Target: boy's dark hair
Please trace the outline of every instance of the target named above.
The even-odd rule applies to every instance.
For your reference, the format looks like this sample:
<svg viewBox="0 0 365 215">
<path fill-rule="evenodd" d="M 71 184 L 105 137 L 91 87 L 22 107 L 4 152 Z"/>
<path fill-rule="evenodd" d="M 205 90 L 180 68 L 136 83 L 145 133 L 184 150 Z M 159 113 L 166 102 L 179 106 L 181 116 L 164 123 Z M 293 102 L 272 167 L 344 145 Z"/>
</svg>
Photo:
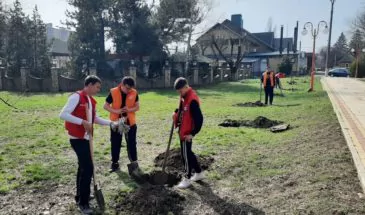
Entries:
<svg viewBox="0 0 365 215">
<path fill-rule="evenodd" d="M 84 86 L 88 86 L 90 84 L 95 85 L 96 83 L 100 83 L 101 85 L 101 79 L 95 75 L 90 75 L 86 77 L 84 82 Z"/>
<path fill-rule="evenodd" d="M 182 77 L 178 78 L 175 80 L 174 86 L 175 90 L 179 90 L 188 85 L 188 83 L 186 79 Z"/>
<path fill-rule="evenodd" d="M 130 76 L 127 76 L 123 78 L 121 82 L 123 85 L 128 85 L 130 87 L 134 88 L 135 86 L 135 82 L 134 78 Z"/>
</svg>

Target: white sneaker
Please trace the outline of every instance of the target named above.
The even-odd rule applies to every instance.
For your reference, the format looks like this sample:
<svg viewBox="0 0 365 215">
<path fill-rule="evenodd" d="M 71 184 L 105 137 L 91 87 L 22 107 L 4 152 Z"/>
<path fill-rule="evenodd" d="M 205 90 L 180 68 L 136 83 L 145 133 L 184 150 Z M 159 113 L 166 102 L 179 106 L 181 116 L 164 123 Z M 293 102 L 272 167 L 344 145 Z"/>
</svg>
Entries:
<svg viewBox="0 0 365 215">
<path fill-rule="evenodd" d="M 188 179 L 184 177 L 182 181 L 176 186 L 178 189 L 185 189 L 191 186 L 191 182 L 190 179 Z"/>
<path fill-rule="evenodd" d="M 198 173 L 196 173 L 192 176 L 190 180 L 194 182 L 200 181 L 204 179 L 205 179 L 205 174 L 202 172 Z"/>
</svg>

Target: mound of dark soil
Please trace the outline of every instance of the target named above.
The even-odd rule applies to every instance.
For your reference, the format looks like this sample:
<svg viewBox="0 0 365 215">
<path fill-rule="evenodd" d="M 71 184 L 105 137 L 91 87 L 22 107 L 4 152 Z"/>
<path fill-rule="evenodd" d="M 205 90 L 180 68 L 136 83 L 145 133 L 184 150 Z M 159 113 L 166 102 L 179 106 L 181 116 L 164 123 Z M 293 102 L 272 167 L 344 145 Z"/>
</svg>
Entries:
<svg viewBox="0 0 365 215">
<path fill-rule="evenodd" d="M 239 103 L 233 106 L 244 107 L 263 107 L 265 106 L 264 103 L 260 102 L 261 101 L 258 101 L 254 102 L 249 102 L 243 103 Z"/>
<path fill-rule="evenodd" d="M 130 193 L 122 193 L 116 197 L 116 214 L 122 213 L 123 214 L 147 215 L 172 214 L 179 215 L 177 214 L 182 214 L 183 209 L 182 202 L 185 201 L 185 197 L 172 190 L 168 189 L 163 186 L 151 186 L 147 188 L 140 188 Z"/>
<path fill-rule="evenodd" d="M 261 116 L 260 116 L 253 120 L 254 121 L 246 120 L 236 120 L 226 119 L 223 123 L 219 124 L 219 126 L 224 127 L 244 127 L 263 128 L 269 128 L 283 123 L 284 122 L 273 120 L 271 120 L 265 117 Z"/>
<path fill-rule="evenodd" d="M 182 172 L 183 170 L 184 172 L 184 166 L 182 160 L 180 149 L 173 149 L 171 150 L 170 150 L 168 159 L 166 163 L 166 171 L 168 172 L 177 174 Z M 205 170 L 209 169 L 209 168 L 214 161 L 214 158 L 209 156 L 201 156 L 197 155 L 198 162 L 200 163 L 202 169 Z M 155 166 L 158 167 L 162 167 L 164 160 L 165 156 L 165 152 L 160 154 L 154 159 Z"/>
</svg>

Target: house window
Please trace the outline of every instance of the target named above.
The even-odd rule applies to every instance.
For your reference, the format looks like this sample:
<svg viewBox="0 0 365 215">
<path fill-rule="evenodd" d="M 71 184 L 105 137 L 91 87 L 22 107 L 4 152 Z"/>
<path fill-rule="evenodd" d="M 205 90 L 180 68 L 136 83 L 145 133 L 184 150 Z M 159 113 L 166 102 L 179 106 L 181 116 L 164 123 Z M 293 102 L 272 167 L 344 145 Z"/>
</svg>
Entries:
<svg viewBox="0 0 365 215">
<path fill-rule="evenodd" d="M 349 64 L 347 62 L 345 65 L 346 68 L 349 68 Z"/>
</svg>

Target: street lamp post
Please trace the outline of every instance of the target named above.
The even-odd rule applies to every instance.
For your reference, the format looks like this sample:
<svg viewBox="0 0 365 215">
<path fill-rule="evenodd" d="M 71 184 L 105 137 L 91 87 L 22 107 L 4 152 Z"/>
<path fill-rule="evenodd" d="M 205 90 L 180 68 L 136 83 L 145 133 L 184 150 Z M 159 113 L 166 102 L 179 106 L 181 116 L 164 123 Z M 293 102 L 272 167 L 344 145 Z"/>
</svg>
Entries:
<svg viewBox="0 0 365 215">
<path fill-rule="evenodd" d="M 359 62 L 360 52 L 365 53 L 365 48 L 361 49 L 358 46 L 356 49 L 352 48 L 351 51 L 351 52 L 355 54 L 356 62 L 356 67 L 355 78 L 359 77 L 358 76 L 358 74 Z"/>
<path fill-rule="evenodd" d="M 329 58 L 331 46 L 332 27 L 333 20 L 334 4 L 336 0 L 330 0 L 331 4 L 331 9 L 330 22 L 329 33 L 328 44 L 326 58 L 326 63 L 325 76 L 328 76 L 329 64 Z"/>
<path fill-rule="evenodd" d="M 327 22 L 323 21 L 319 21 L 317 29 L 315 29 L 313 24 L 310 22 L 305 23 L 302 33 L 302 35 L 306 35 L 308 33 L 308 29 L 309 29 L 313 38 L 313 45 L 312 62 L 311 77 L 310 88 L 308 91 L 310 92 L 314 90 L 315 66 L 315 54 L 316 40 L 318 36 L 320 31 L 320 27 L 324 25 L 325 26 L 324 33 L 327 33 L 328 29 L 328 27 Z"/>
</svg>

